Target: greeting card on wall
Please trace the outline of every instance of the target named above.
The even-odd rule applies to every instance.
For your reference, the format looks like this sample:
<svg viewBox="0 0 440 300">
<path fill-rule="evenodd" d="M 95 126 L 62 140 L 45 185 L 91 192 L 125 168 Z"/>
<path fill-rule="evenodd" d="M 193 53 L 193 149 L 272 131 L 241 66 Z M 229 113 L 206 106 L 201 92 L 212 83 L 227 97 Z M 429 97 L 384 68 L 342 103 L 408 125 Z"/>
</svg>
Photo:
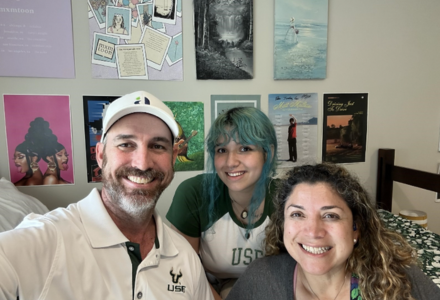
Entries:
<svg viewBox="0 0 440 300">
<path fill-rule="evenodd" d="M 161 80 L 183 80 L 182 52 L 182 9 L 181 0 L 88 0 L 92 16 L 89 20 L 90 39 L 92 55 L 92 74 L 94 78 L 122 79 Z"/>
<path fill-rule="evenodd" d="M 335 163 L 346 163 L 365 162 L 365 156 L 367 128 L 368 93 L 359 93 L 357 94 L 324 94 L 324 108 L 322 154 L 322 160 Z"/>
<path fill-rule="evenodd" d="M 274 79 L 326 79 L 327 55 L 327 38 L 328 16 L 328 0 L 317 1 L 303 0 L 275 0 L 274 53 Z"/>
<path fill-rule="evenodd" d="M 194 18 L 197 79 L 253 79 L 253 0 L 230 0 L 226 1 L 220 0 L 211 1 L 201 0 L 194 0 Z"/>
<path fill-rule="evenodd" d="M 4 95 L 4 101 L 7 144 L 11 182 L 18 186 L 65 184 L 74 184 L 74 179 L 70 111 L 69 96 L 41 95 Z"/>
<path fill-rule="evenodd" d="M 1 6 L 0 11 L 0 76 L 38 77 L 55 78 L 75 78 L 73 46 L 71 0 L 60 0 L 55 3 L 45 0 L 19 1 L 5 1 L 0 1 Z"/>
<path fill-rule="evenodd" d="M 280 162 L 279 167 L 284 168 L 296 165 L 315 161 L 318 153 L 317 140 L 318 104 L 318 93 L 302 93 L 300 94 L 269 94 L 269 118 L 274 125 L 277 137 L 278 148 L 277 155 Z"/>
<path fill-rule="evenodd" d="M 204 170 L 204 107 L 202 102 L 163 102 L 170 108 L 174 115 L 179 127 L 179 135 L 176 139 L 176 142 L 183 140 L 179 146 L 179 150 L 175 165 L 174 167 L 175 171 L 185 171 Z M 101 169 L 98 165 L 96 159 L 96 144 L 100 141 L 102 133 L 102 118 L 103 112 L 110 103 L 120 96 L 83 96 L 83 100 L 85 127 L 87 171 L 87 176 L 88 182 L 101 182 Z"/>
</svg>

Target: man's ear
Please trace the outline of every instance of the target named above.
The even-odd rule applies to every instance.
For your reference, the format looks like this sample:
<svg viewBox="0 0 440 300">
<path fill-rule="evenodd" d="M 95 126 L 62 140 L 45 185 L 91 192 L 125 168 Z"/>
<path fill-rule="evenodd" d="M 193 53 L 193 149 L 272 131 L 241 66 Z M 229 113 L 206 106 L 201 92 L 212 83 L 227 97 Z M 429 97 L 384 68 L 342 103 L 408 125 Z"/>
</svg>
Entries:
<svg viewBox="0 0 440 300">
<path fill-rule="evenodd" d="M 104 155 L 104 151 L 105 145 L 103 143 L 99 142 L 96 145 L 95 152 L 96 150 L 96 159 L 100 168 L 102 169 L 102 164 Z"/>
</svg>

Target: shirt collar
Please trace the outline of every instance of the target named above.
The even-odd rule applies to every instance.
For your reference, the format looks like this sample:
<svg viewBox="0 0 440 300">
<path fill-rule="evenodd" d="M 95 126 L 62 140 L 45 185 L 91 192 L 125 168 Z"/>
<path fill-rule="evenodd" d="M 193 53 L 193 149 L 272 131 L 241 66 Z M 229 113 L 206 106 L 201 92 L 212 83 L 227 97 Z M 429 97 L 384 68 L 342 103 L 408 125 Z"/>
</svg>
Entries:
<svg viewBox="0 0 440 300">
<path fill-rule="evenodd" d="M 78 202 L 78 208 L 85 230 L 93 248 L 101 248 L 108 247 L 120 244 L 124 244 L 129 241 L 112 220 L 105 207 L 98 189 L 94 188 L 86 198 Z M 165 225 L 156 210 L 154 212 L 154 216 L 156 224 L 156 233 L 159 244 L 158 250 L 161 256 L 172 257 L 178 255 L 178 249 L 173 241 L 172 235 L 177 233 L 171 232 L 171 229 Z"/>
<path fill-rule="evenodd" d="M 122 233 L 113 221 L 104 206 L 98 189 L 94 188 L 86 198 L 78 202 L 78 208 L 85 230 L 93 248 L 100 248 L 107 247 L 127 242 L 128 240 Z"/>
</svg>

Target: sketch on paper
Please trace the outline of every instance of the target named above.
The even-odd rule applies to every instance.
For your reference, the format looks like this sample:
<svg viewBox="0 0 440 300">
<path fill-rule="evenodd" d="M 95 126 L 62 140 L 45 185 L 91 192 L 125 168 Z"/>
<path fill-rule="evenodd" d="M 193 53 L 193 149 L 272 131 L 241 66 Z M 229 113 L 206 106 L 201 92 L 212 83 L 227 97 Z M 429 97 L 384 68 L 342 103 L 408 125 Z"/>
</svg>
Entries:
<svg viewBox="0 0 440 300">
<path fill-rule="evenodd" d="M 274 52 L 274 79 L 326 79 L 327 57 L 327 38 L 328 16 L 328 0 L 315 1 L 305 0 L 275 0 Z"/>
<path fill-rule="evenodd" d="M 253 0 L 215 0 L 211 1 L 199 0 L 194 0 L 195 14 L 194 20 L 195 24 L 196 64 L 197 79 L 253 79 Z"/>
</svg>

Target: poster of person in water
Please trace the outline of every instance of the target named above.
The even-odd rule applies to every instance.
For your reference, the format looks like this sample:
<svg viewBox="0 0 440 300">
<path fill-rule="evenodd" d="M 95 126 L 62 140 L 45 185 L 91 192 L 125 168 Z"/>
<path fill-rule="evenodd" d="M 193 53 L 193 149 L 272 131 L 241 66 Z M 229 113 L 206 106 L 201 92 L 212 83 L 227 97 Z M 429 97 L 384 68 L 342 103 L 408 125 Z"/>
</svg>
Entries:
<svg viewBox="0 0 440 300">
<path fill-rule="evenodd" d="M 275 0 L 274 49 L 274 80 L 291 79 L 326 79 L 327 55 L 327 39 L 328 17 L 328 0 L 320 0 L 316 1 L 304 0 Z"/>
<path fill-rule="evenodd" d="M 223 1 L 219 0 L 215 1 L 194 0 L 194 18 L 196 57 L 196 65 L 197 79 L 253 79 L 253 0 L 233 0 Z"/>
<path fill-rule="evenodd" d="M 359 93 L 357 94 L 324 94 L 323 142 L 322 160 L 327 162 L 340 163 L 348 163 L 365 162 L 366 139 L 367 131 L 367 123 L 368 93 Z"/>
<path fill-rule="evenodd" d="M 269 94 L 269 106 L 268 115 L 275 128 L 277 137 L 278 149 L 277 155 L 280 162 L 279 168 L 288 168 L 300 164 L 316 162 L 318 150 L 317 144 L 318 138 L 317 130 L 318 116 L 318 93 L 300 93 L 298 94 Z"/>
</svg>

